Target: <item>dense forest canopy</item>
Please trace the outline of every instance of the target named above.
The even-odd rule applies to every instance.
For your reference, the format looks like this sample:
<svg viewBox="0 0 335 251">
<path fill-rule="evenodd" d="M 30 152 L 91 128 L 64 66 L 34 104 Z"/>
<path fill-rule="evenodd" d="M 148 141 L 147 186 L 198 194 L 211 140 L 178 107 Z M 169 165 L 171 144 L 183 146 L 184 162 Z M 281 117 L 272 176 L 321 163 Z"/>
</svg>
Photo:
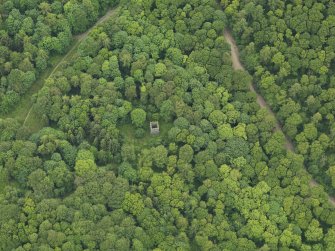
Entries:
<svg viewBox="0 0 335 251">
<path fill-rule="evenodd" d="M 285 133 L 294 140 L 297 152 L 305 157 L 305 162 L 309 172 L 333 194 L 335 193 L 335 156 L 334 151 L 335 123 L 334 119 L 335 103 L 335 79 L 334 75 L 335 63 L 335 2 L 330 0 L 316 1 L 221 1 L 229 18 L 229 23 L 240 43 L 247 68 L 253 73 L 257 86 L 282 122 Z"/>
<path fill-rule="evenodd" d="M 72 42 L 72 34 L 76 34 L 84 32 L 111 6 L 116 4 L 115 0 L 53 1 L 30 0 L 26 1 L 6 0 L 0 7 L 0 73 L 1 78 L 0 89 L 0 109 L 1 113 L 6 113 L 17 104 L 21 97 L 30 87 L 36 80 L 42 71 L 46 69 L 52 56 L 64 53 Z"/>
<path fill-rule="evenodd" d="M 276 24 L 289 33 L 285 23 L 288 14 L 305 21 L 307 29 L 309 16 L 301 17 L 289 11 L 295 5 L 302 5 L 301 0 L 288 3 L 276 1 L 221 1 L 221 5 L 213 0 L 133 0 L 120 2 L 117 15 L 94 28 L 80 44 L 72 57 L 44 82 L 43 88 L 35 95 L 33 109 L 47 126 L 32 134 L 26 126 L 12 118 L 0 119 L 0 250 L 62 250 L 66 251 L 93 250 L 316 250 L 335 250 L 335 210 L 322 186 L 310 186 L 311 177 L 304 169 L 306 165 L 321 172 L 331 163 L 332 138 L 321 111 L 311 117 L 307 106 L 299 103 L 301 92 L 296 90 L 294 97 L 292 89 L 285 90 L 296 77 L 299 90 L 329 92 L 328 81 L 320 84 L 323 77 L 331 79 L 331 58 L 324 62 L 325 72 L 312 75 L 311 69 L 299 62 L 296 70 L 283 72 L 290 63 L 286 61 L 285 43 L 289 43 L 287 39 L 272 43 Z M 56 1 L 42 2 L 8 1 L 1 4 L 3 41 L 19 41 L 18 47 L 8 48 L 4 42 L 5 57 L 1 66 L 3 97 L 10 96 L 7 83 L 13 71 L 24 77 L 27 73 L 11 60 L 12 53 L 18 57 L 17 63 L 23 63 L 27 53 L 20 48 L 20 34 L 24 34 L 25 40 L 35 51 L 43 50 L 49 57 L 53 52 L 44 49 L 42 41 L 50 39 L 54 42 L 64 30 L 44 23 L 46 17 L 58 20 L 67 27 L 68 44 L 55 53 L 65 53 L 71 41 L 72 34 L 84 32 L 116 2 L 70 1 L 61 2 Z M 301 152 L 301 147 L 297 142 L 297 152 L 288 151 L 284 146 L 285 135 L 276 129 L 273 116 L 259 106 L 249 85 L 254 80 L 281 120 L 286 113 L 292 120 L 300 118 L 295 130 L 288 132 L 289 125 L 283 125 L 289 137 L 305 134 L 308 152 Z M 252 76 L 245 71 L 232 69 L 231 50 L 222 33 L 228 26 L 238 35 L 244 61 Z M 22 32 L 22 23 L 16 25 L 18 33 L 11 35 L 7 25 L 13 12 L 32 20 L 32 28 L 29 34 Z M 324 13 L 320 20 L 327 20 L 331 14 L 331 4 L 306 2 L 306 8 Z M 159 121 L 160 135 L 150 135 L 149 121 Z M 43 72 L 38 67 L 32 53 L 29 57 L 32 72 Z M 292 44 L 305 42 L 294 30 Z M 326 47 L 327 42 L 320 46 L 314 41 L 316 55 Z M 37 24 L 45 26 L 46 34 L 38 34 Z M 299 82 L 299 76 L 308 80 L 306 86 Z M 256 27 L 263 34 L 257 39 Z M 268 89 L 260 87 L 269 80 Z M 5 65 L 11 65 L 10 71 L 5 71 Z M 328 106 L 320 102 L 320 109 Z M 327 174 L 331 177 L 331 167 Z"/>
</svg>

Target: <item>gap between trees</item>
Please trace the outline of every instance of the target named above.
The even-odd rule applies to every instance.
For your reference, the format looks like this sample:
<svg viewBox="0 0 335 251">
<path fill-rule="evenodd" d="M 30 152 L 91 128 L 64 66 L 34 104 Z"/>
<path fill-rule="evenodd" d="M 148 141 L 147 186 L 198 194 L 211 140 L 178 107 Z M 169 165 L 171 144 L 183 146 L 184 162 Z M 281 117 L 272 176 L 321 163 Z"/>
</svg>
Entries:
<svg viewBox="0 0 335 251">
<path fill-rule="evenodd" d="M 44 76 L 43 73 L 36 82 L 43 82 L 54 74 L 58 69 L 61 65 L 74 55 L 75 51 L 83 40 L 85 40 L 90 33 L 93 29 L 107 20 L 111 17 L 116 14 L 120 7 L 108 10 L 106 14 L 99 19 L 92 27 L 85 32 L 74 36 L 74 42 L 68 51 L 58 62 L 53 68 L 49 75 Z M 23 125 L 26 125 L 26 123 L 29 119 L 33 111 L 33 103 L 29 101 L 29 105 L 21 105 L 24 101 L 22 98 L 14 110 L 4 117 L 13 117 L 19 120 L 23 121 Z M 42 122 L 38 116 L 35 116 L 35 121 L 31 124 L 34 124 L 32 130 L 36 129 L 40 129 L 40 125 Z M 38 92 L 43 86 L 43 84 L 41 84 L 35 92 Z M 26 114 L 23 120 L 17 116 Z M 23 111 L 16 112 L 22 106 Z M 31 100 L 31 95 L 29 97 Z M 29 94 L 32 94 L 28 92 Z"/>
<path fill-rule="evenodd" d="M 252 82 L 251 82 L 249 87 L 251 92 L 255 93 L 257 98 L 257 102 L 260 106 L 261 108 L 265 108 L 269 114 L 274 117 L 275 121 L 275 130 L 277 131 L 281 131 L 285 137 L 285 149 L 291 152 L 294 152 L 294 146 L 292 142 L 283 131 L 281 126 L 274 113 L 261 95 L 256 91 Z M 227 42 L 231 47 L 231 57 L 232 63 L 234 70 L 240 70 L 245 71 L 245 69 L 241 63 L 240 61 L 238 48 L 234 39 L 229 29 L 225 29 L 224 32 L 224 36 Z M 335 205 L 335 198 L 328 195 L 329 201 L 334 207 Z M 310 187 L 313 187 L 319 185 L 313 178 L 310 182 Z"/>
</svg>

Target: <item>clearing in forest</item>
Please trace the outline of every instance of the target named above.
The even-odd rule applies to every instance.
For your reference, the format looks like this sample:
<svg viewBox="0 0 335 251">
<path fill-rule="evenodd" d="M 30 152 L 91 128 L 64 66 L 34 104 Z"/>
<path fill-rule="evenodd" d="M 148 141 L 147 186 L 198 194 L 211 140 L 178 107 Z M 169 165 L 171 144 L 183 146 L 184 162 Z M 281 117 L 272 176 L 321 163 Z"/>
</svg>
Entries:
<svg viewBox="0 0 335 251">
<path fill-rule="evenodd" d="M 87 37 L 93 29 L 107 20 L 118 12 L 119 8 L 114 8 L 116 9 L 111 9 L 103 16 L 89 29 L 85 32 L 81 34 L 74 36 L 74 40 L 67 53 L 63 56 L 53 56 L 50 60 L 51 66 L 46 69 L 39 77 L 27 92 L 21 99 L 15 108 L 10 113 L 0 116 L 0 118 L 15 118 L 24 125 L 28 127 L 31 132 L 35 132 L 43 128 L 44 124 L 40 117 L 34 112 L 33 107 L 33 103 L 32 96 L 40 90 L 44 86 L 44 81 L 54 74 L 59 68 L 62 64 L 72 58 L 76 51 L 78 47 Z"/>
</svg>

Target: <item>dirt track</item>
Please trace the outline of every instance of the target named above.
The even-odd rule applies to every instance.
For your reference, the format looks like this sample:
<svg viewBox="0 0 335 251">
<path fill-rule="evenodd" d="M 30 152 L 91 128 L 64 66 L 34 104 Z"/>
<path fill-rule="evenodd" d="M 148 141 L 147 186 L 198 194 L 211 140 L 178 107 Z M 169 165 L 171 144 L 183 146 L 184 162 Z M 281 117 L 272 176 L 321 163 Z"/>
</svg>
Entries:
<svg viewBox="0 0 335 251">
<path fill-rule="evenodd" d="M 73 37 L 80 41 L 79 42 L 88 36 L 88 35 L 92 30 L 93 29 L 100 24 L 104 22 L 116 13 L 117 9 L 110 9 L 107 13 L 98 20 L 97 21 L 90 29 L 83 33 L 79 34 Z"/>
<path fill-rule="evenodd" d="M 111 9 L 94 24 L 90 29 L 85 32 L 74 36 L 75 42 L 72 46 L 72 47 L 53 69 L 52 72 L 44 79 L 47 79 L 55 73 L 53 72 L 56 72 L 60 65 L 61 65 L 71 56 L 73 52 L 78 46 L 90 33 L 94 28 L 108 19 L 115 14 L 118 10 L 118 8 L 114 9 Z M 33 108 L 33 104 L 29 109 L 29 110 L 24 120 L 23 124 L 24 126 L 29 117 Z"/>
<path fill-rule="evenodd" d="M 241 70 L 245 71 L 245 69 L 241 63 L 240 61 L 238 48 L 234 39 L 231 34 L 231 33 L 227 28 L 224 32 L 224 36 L 226 40 L 231 47 L 231 56 L 233 68 L 236 70 Z M 249 87 L 251 91 L 255 93 L 257 98 L 257 102 L 260 106 L 261 108 L 265 108 L 268 112 L 270 114 L 274 117 L 275 121 L 275 129 L 278 131 L 282 131 L 282 128 L 274 113 L 268 105 L 262 96 L 256 91 L 254 86 L 252 82 L 251 82 Z M 290 139 L 283 133 L 285 137 L 285 148 L 290 151 L 294 153 L 294 146 Z M 314 187 L 319 185 L 313 178 L 310 182 L 310 187 Z M 329 201 L 334 207 L 335 205 L 335 198 L 330 196 L 328 196 Z"/>
</svg>

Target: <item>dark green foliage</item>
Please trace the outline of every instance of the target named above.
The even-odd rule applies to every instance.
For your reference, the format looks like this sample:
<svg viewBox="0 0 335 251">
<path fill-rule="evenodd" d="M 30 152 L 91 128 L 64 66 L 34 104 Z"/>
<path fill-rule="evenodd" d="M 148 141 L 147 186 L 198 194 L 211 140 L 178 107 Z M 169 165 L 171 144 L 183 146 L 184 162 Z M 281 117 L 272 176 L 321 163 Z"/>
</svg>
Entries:
<svg viewBox="0 0 335 251">
<path fill-rule="evenodd" d="M 1 57 L 0 64 L 1 85 L 0 90 L 0 113 L 5 114 L 18 103 L 20 98 L 34 83 L 41 72 L 47 68 L 48 64 L 53 55 L 62 54 L 67 50 L 73 39 L 72 34 L 76 34 L 84 32 L 93 24 L 96 22 L 99 16 L 105 13 L 108 8 L 118 3 L 116 0 L 110 1 L 71 1 L 62 2 L 56 1 L 6 1 L 0 9 L 0 14 L 2 17 L 0 24 L 0 53 Z M 90 38 L 82 44 L 82 48 L 91 49 L 92 51 L 100 49 L 95 44 L 94 47 L 88 45 Z"/>
<path fill-rule="evenodd" d="M 333 131 L 334 125 L 334 68 L 335 50 L 334 43 L 335 39 L 334 18 L 335 3 L 330 0 L 323 1 L 238 1 L 221 1 L 225 12 L 229 19 L 229 23 L 238 42 L 241 47 L 241 55 L 248 70 L 253 73 L 255 83 L 270 106 L 276 112 L 285 132 L 295 143 L 297 153 L 304 155 L 307 168 L 315 178 L 321 182 L 332 195 L 335 191 L 335 187 L 328 181 L 335 179 L 330 169 L 334 164 L 334 144 L 330 143 L 335 139 Z"/>
<path fill-rule="evenodd" d="M 309 187 L 309 176 L 303 170 L 304 158 L 301 154 L 288 153 L 283 146 L 283 134 L 274 131 L 274 123 L 266 110 L 260 110 L 253 94 L 246 88 L 251 76 L 241 71 L 233 72 L 228 47 L 222 35 L 226 17 L 215 1 L 169 1 L 147 0 L 143 1 L 123 1 L 120 14 L 92 31 L 89 36 L 78 48 L 78 52 L 51 77 L 37 94 L 35 105 L 49 125 L 30 137 L 20 140 L 21 125 L 13 119 L 0 120 L 0 174 L 4 173 L 5 187 L 0 190 L 0 249 L 7 250 L 277 250 L 333 250 L 335 211 L 321 187 Z M 57 13 L 62 17 L 63 6 L 73 31 L 82 32 L 110 5 L 114 5 L 117 1 L 70 1 L 39 4 L 40 11 Z M 293 101 L 281 113 L 289 118 L 289 131 L 303 130 L 307 136 L 300 137 L 304 147 L 311 151 L 315 165 L 326 162 L 325 150 L 331 143 L 331 137 L 318 134 L 318 128 L 312 123 L 304 123 L 307 117 L 298 115 L 302 106 Z M 262 16 L 265 10 L 249 1 L 221 1 L 227 8 L 227 15 L 237 12 L 239 7 L 246 6 L 252 17 Z M 268 59 L 268 51 L 264 51 L 261 56 L 248 59 L 253 66 L 257 60 L 270 60 L 275 70 L 284 67 L 281 55 Z M 6 21 L 16 31 L 25 17 L 13 9 L 12 18 Z M 159 121 L 160 135 L 150 135 L 148 121 Z M 48 33 L 48 26 L 56 35 L 57 27 L 44 25 L 39 21 L 39 34 Z M 45 39 L 43 46 L 58 49 L 55 39 Z M 20 3 L 6 1 L 2 10 L 7 12 Z M 270 1 L 268 12 L 273 8 L 280 9 L 282 1 Z M 273 81 L 270 72 L 262 84 L 271 85 Z M 247 27 L 247 20 L 242 20 L 235 29 Z M 318 32 L 317 22 L 308 24 L 314 32 Z M 246 50 L 253 52 L 258 48 L 249 44 Z M 284 29 L 282 22 L 273 22 L 280 29 Z M 26 19 L 25 31 L 32 33 Z M 24 6 L 37 6 L 33 0 Z M 22 68 L 29 69 L 29 64 L 26 60 Z M 324 118 L 316 115 L 313 120 L 320 121 Z M 242 40 L 252 35 L 244 32 Z M 21 62 L 15 53 L 11 58 Z M 294 86 L 298 93 L 303 86 Z M 329 168 L 329 174 L 334 174 L 334 168 Z M 272 34 L 265 34 L 270 41 Z M 276 16 L 284 14 L 277 11 Z"/>
<path fill-rule="evenodd" d="M 245 159 L 248 155 L 250 150 L 249 151 L 249 147 L 248 142 L 243 139 L 239 137 L 234 137 L 232 138 L 227 140 L 227 141 L 224 145 L 223 151 L 227 156 L 230 159 L 234 159 L 240 157 L 244 157 Z"/>
</svg>

